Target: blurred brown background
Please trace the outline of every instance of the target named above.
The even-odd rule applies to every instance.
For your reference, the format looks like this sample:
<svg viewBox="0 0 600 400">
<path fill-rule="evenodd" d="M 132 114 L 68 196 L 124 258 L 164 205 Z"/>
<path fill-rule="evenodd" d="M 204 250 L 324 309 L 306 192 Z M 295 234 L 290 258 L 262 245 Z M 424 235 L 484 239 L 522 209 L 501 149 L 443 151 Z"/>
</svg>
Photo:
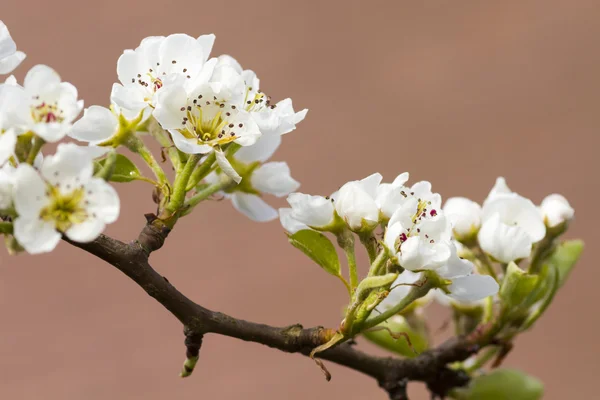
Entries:
<svg viewBox="0 0 600 400">
<path fill-rule="evenodd" d="M 534 330 L 520 338 L 505 364 L 523 369 L 545 381 L 548 399 L 595 398 L 600 354 L 597 339 L 600 271 L 592 261 L 597 231 L 599 97 L 600 93 L 600 3 L 596 1 L 292 1 L 136 1 L 2 0 L 0 16 L 28 58 L 17 74 L 20 79 L 34 63 L 47 63 L 78 87 L 87 105 L 107 104 L 111 86 L 116 79 L 116 61 L 124 48 L 134 48 L 144 36 L 184 32 L 194 36 L 213 31 L 217 36 L 215 54 L 230 53 L 258 73 L 264 90 L 278 100 L 290 96 L 297 108 L 310 108 L 307 119 L 284 143 L 274 159 L 287 160 L 305 192 L 329 194 L 344 182 L 379 171 L 390 181 L 399 172 L 409 170 L 413 181 L 428 178 L 445 197 L 461 194 L 482 201 L 497 175 L 505 175 L 511 187 L 537 202 L 553 190 L 568 196 L 578 215 L 569 235 L 585 239 L 589 247 L 574 275 Z M 334 379 L 328 384 L 313 363 L 305 358 L 222 337 L 207 336 L 196 373 L 184 381 L 177 376 L 184 357 L 183 336 L 178 322 L 117 270 L 62 242 L 57 251 L 47 256 L 10 258 L 0 249 L 0 399 L 249 399 L 312 398 L 385 399 L 385 395 L 370 378 L 328 363 Z M 278 223 L 253 224 L 225 202 L 212 202 L 182 222 L 170 237 L 167 246 L 151 257 L 154 266 L 182 291 L 201 304 L 244 318 L 273 324 L 338 325 L 345 294 L 339 282 L 321 271 L 287 242 Z M 154 210 L 146 184 L 119 186 L 123 203 L 122 218 L 107 232 L 125 241 L 134 238 L 144 222 L 142 213 Z M 417 384 L 410 390 L 417 398 L 427 398 Z M 434 329 L 444 323 L 441 315 L 433 323 Z"/>
</svg>

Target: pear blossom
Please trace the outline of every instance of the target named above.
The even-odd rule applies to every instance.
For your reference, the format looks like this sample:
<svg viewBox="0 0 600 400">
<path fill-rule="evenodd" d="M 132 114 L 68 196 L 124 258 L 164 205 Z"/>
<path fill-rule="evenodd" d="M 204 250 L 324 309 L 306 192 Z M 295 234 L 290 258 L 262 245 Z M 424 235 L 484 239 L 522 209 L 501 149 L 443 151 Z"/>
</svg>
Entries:
<svg viewBox="0 0 600 400">
<path fill-rule="evenodd" d="M 443 210 L 450 221 L 452 225 L 454 234 L 459 238 L 466 238 L 477 232 L 481 225 L 482 209 L 479 204 L 465 197 L 454 197 L 448 199 L 444 205 Z"/>
<path fill-rule="evenodd" d="M 540 208 L 543 218 L 547 226 L 551 228 L 559 225 L 570 220 L 574 217 L 574 210 L 570 205 L 567 199 L 563 196 L 559 194 L 550 194 L 542 202 Z"/>
<path fill-rule="evenodd" d="M 336 211 L 341 218 L 346 222 L 350 229 L 356 231 L 363 230 L 371 230 L 378 225 L 380 212 L 376 200 L 377 194 L 377 190 L 382 179 L 381 174 L 375 173 L 359 181 L 354 181 L 344 184 L 333 196 Z"/>
<path fill-rule="evenodd" d="M 311 228 L 314 229 L 325 229 L 333 224 L 335 217 L 335 209 L 331 199 L 321 196 L 316 196 L 300 193 L 292 193 L 286 198 L 291 208 L 280 208 L 279 211 L 281 224 L 288 232 L 293 233 L 299 230 Z"/>
<path fill-rule="evenodd" d="M 218 65 L 227 65 L 233 68 L 236 72 L 242 76 L 245 86 L 245 94 L 243 102 L 245 109 L 250 113 L 257 123 L 260 130 L 263 135 L 282 135 L 290 132 L 296 129 L 296 125 L 304 119 L 309 110 L 305 109 L 299 112 L 295 112 L 290 98 L 285 99 L 275 104 L 271 104 L 271 99 L 260 90 L 260 81 L 253 70 L 243 70 L 240 64 L 232 57 L 228 55 L 222 55 L 218 57 Z"/>
<path fill-rule="evenodd" d="M 134 50 L 125 50 L 118 60 L 117 71 L 120 82 L 113 85 L 111 96 L 111 101 L 121 107 L 128 118 L 134 118 L 142 112 L 149 111 L 155 106 L 156 96 L 160 89 L 171 84 L 188 84 L 199 74 L 204 64 L 208 60 L 215 38 L 214 34 L 202 35 L 196 39 L 184 34 L 174 34 L 166 37 L 160 36 L 148 37 L 142 40 L 139 46 Z"/>
<path fill-rule="evenodd" d="M 450 282 L 446 288 L 449 297 L 459 302 L 466 303 L 479 301 L 498 292 L 499 286 L 496 280 L 492 277 L 488 275 L 482 275 L 474 273 L 474 266 L 472 262 L 458 257 L 456 247 L 452 243 L 450 247 L 451 254 L 446 263 L 440 268 L 436 270 L 436 274 Z"/>
<path fill-rule="evenodd" d="M 233 142 L 241 146 L 252 146 L 262 134 L 249 112 L 245 110 L 243 102 L 245 86 L 241 75 L 228 65 L 217 66 L 217 59 L 212 59 L 206 63 L 197 78 L 189 85 L 174 84 L 159 91 L 154 116 L 164 129 L 168 130 L 176 147 L 182 152 L 190 154 L 207 154 L 214 151 L 220 168 L 237 183 L 241 182 L 241 177 L 228 160 L 223 148 Z"/>
<path fill-rule="evenodd" d="M 88 142 L 90 146 L 95 146 L 100 145 L 104 146 L 111 145 L 111 140 L 116 138 L 119 133 L 121 133 L 124 127 L 135 126 L 149 116 L 143 115 L 139 115 L 133 120 L 129 119 L 118 105 L 112 104 L 110 109 L 100 106 L 95 105 L 85 109 L 83 117 L 76 121 L 68 135 L 73 138 L 80 141 Z"/>
<path fill-rule="evenodd" d="M 483 250 L 496 259 L 505 263 L 529 256 L 533 244 L 544 238 L 546 233 L 546 228 L 537 207 L 530 200 L 510 191 L 504 180 L 500 177 L 484 204 L 482 211 L 482 225 L 478 235 L 479 244 Z"/>
<path fill-rule="evenodd" d="M 7 210 L 11 208 L 13 204 L 13 192 L 14 178 L 15 168 L 8 164 L 6 164 L 0 168 L 0 212 L 3 210 Z"/>
<path fill-rule="evenodd" d="M 90 242 L 99 236 L 107 224 L 114 222 L 119 214 L 120 203 L 116 191 L 104 180 L 92 176 L 93 166 L 88 153 L 72 143 L 59 145 L 56 154 L 45 157 L 39 171 L 27 164 L 20 164 L 16 170 L 14 180 L 14 194 L 15 206 L 18 216 L 14 222 L 14 235 L 21 246 L 30 253 L 34 254 L 52 251 L 56 247 L 63 233 L 71 240 L 79 242 Z"/>
<path fill-rule="evenodd" d="M 404 201 L 406 197 L 406 193 L 411 191 L 403 185 L 409 180 L 409 172 L 404 172 L 396 177 L 392 183 L 382 183 L 377 187 L 375 200 L 377 205 L 380 210 L 381 215 L 387 219 L 389 219 L 396 210 Z"/>
<path fill-rule="evenodd" d="M 246 171 L 243 175 L 244 180 L 242 184 L 234 187 L 226 192 L 224 196 L 232 201 L 233 207 L 254 221 L 261 222 L 270 221 L 278 217 L 278 212 L 261 198 L 263 194 L 269 194 L 279 197 L 283 197 L 298 189 L 300 184 L 291 177 L 288 165 L 284 162 L 266 162 L 276 150 L 281 142 L 281 136 L 263 136 L 257 143 L 252 146 L 241 148 L 233 157 L 238 170 Z M 216 172 L 206 179 L 213 182 L 219 179 Z"/>
<path fill-rule="evenodd" d="M 13 155 L 17 141 L 17 136 L 12 128 L 7 131 L 2 133 L 0 129 L 0 166 L 4 165 Z"/>
<path fill-rule="evenodd" d="M 18 51 L 15 43 L 12 38 L 6 25 L 0 20 L 0 74 L 9 74 L 27 57 L 22 51 Z"/>
<path fill-rule="evenodd" d="M 48 142 L 56 142 L 62 139 L 71 128 L 73 122 L 83 108 L 83 100 L 77 100 L 77 90 L 71 83 L 61 82 L 60 76 L 50 67 L 43 65 L 38 65 L 30 69 L 25 78 L 23 87 L 12 83 L 3 84 L 0 90 L 0 104 L 11 104 L 0 112 L 0 129 L 6 130 L 12 128 L 19 134 L 27 132 L 32 132 Z"/>
</svg>

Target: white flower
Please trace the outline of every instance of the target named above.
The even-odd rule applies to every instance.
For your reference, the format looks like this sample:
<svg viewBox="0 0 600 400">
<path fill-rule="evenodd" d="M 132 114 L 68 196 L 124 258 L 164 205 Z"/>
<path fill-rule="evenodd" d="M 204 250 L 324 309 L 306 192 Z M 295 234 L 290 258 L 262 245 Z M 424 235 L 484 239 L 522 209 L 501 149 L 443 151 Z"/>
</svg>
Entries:
<svg viewBox="0 0 600 400">
<path fill-rule="evenodd" d="M 282 135 L 290 132 L 296 129 L 296 124 L 300 123 L 305 117 L 309 110 L 305 109 L 299 112 L 295 112 L 292 105 L 292 100 L 288 98 L 281 101 L 276 104 L 272 104 L 270 97 L 261 92 L 259 86 L 260 82 L 255 73 L 250 70 L 243 70 L 239 63 L 232 57 L 228 55 L 223 55 L 218 57 L 218 65 L 226 65 L 232 68 L 243 77 L 245 88 L 245 95 L 243 100 L 244 108 L 250 113 L 257 123 L 262 134 L 265 135 Z"/>
<path fill-rule="evenodd" d="M 16 45 L 11 36 L 6 25 L 0 20 L 0 74 L 7 74 L 11 72 L 25 59 L 26 55 L 22 52 L 17 50 Z"/>
<path fill-rule="evenodd" d="M 411 191 L 403 185 L 408 181 L 409 177 L 408 172 L 404 172 L 396 177 L 392 183 L 381 183 L 377 188 L 375 201 L 380 210 L 382 215 L 387 219 L 391 218 L 392 214 L 403 204 L 407 196 L 406 193 Z"/>
<path fill-rule="evenodd" d="M 404 199 L 399 205 L 389 221 L 384 236 L 384 242 L 393 260 L 397 261 L 403 268 L 414 271 L 439 268 L 447 261 L 450 255 L 451 225 L 439 207 L 441 200 L 440 196 L 431 192 L 431 185 L 427 182 L 420 182 L 412 186 L 409 192 L 402 191 Z"/>
<path fill-rule="evenodd" d="M 567 199 L 563 196 L 559 194 L 550 194 L 542 202 L 540 208 L 544 220 L 548 227 L 554 227 L 570 220 L 574 217 L 574 210 L 570 205 Z"/>
<path fill-rule="evenodd" d="M 14 223 L 14 233 L 16 240 L 31 254 L 49 252 L 55 248 L 63 234 L 73 241 L 82 242 L 89 242 L 97 238 L 104 229 L 106 224 L 114 222 L 118 218 L 120 205 L 118 196 L 115 190 L 103 180 L 92 176 L 93 166 L 88 153 L 82 150 L 79 146 L 70 143 L 59 145 L 56 154 L 45 157 L 39 173 L 29 164 L 19 164 L 15 174 L 14 193 L 15 205 L 18 215 Z"/>
<path fill-rule="evenodd" d="M 479 301 L 498 292 L 499 286 L 495 279 L 488 275 L 481 275 L 473 273 L 474 266 L 470 261 L 462 259 L 458 257 L 456 248 L 453 244 L 450 246 L 451 254 L 447 262 L 440 268 L 435 271 L 442 278 L 452 281 L 447 287 L 449 297 L 460 302 L 466 303 Z"/>
<path fill-rule="evenodd" d="M 316 229 L 323 229 L 329 226 L 334 222 L 335 216 L 335 210 L 331 199 L 320 196 L 313 196 L 301 193 L 292 193 L 286 198 L 292 209 L 286 208 L 279 209 L 281 223 L 288 232 L 293 233 L 304 228 L 304 226 Z"/>
<path fill-rule="evenodd" d="M 7 210 L 11 208 L 13 204 L 13 190 L 15 170 L 10 164 L 6 164 L 0 168 L 0 210 Z"/>
<path fill-rule="evenodd" d="M 231 189 L 231 193 L 224 193 L 225 197 L 230 198 L 234 207 L 254 221 L 261 222 L 270 221 L 278 217 L 277 211 L 269 205 L 260 197 L 264 194 L 269 194 L 279 197 L 283 197 L 298 189 L 300 184 L 291 177 L 288 165 L 284 162 L 265 162 L 275 151 L 281 142 L 281 136 L 262 137 L 257 143 L 252 146 L 241 148 L 234 156 L 236 167 L 247 172 L 243 173 L 244 183 Z M 215 174 L 214 178 L 210 177 L 206 179 L 214 181 L 219 178 Z"/>
<path fill-rule="evenodd" d="M 545 237 L 546 229 L 543 219 L 537 207 L 530 200 L 511 191 L 503 178 L 498 178 L 495 185 L 484 203 L 482 211 L 482 225 L 478 235 L 479 243 L 482 249 L 496 259 L 505 263 L 530 256 L 532 245 Z"/>
<path fill-rule="evenodd" d="M 4 165 L 13 155 L 17 141 L 17 137 L 14 130 L 10 129 L 6 132 L 2 133 L 0 128 L 0 166 Z"/>
<path fill-rule="evenodd" d="M 126 50 L 120 57 L 117 64 L 117 72 L 121 84 L 114 84 L 111 96 L 112 101 L 129 112 L 128 118 L 133 118 L 144 110 L 148 110 L 155 105 L 156 94 L 162 88 L 171 84 L 188 84 L 199 74 L 211 51 L 215 38 L 213 34 L 200 36 L 196 39 L 184 34 L 174 34 L 167 37 L 160 36 L 144 38 L 136 50 Z"/>
<path fill-rule="evenodd" d="M 215 151 L 218 164 L 225 173 L 237 182 L 241 182 L 241 177 L 230 164 L 223 151 L 223 147 L 231 143 L 236 143 L 242 146 L 251 146 L 257 141 L 261 134 L 255 121 L 243 107 L 244 85 L 242 77 L 231 67 L 224 64 L 215 69 L 217 60 L 213 59 L 205 64 L 193 85 L 175 84 L 164 88 L 159 92 L 154 116 L 164 129 L 169 130 L 176 147 L 184 153 L 193 154 L 206 154 Z"/>
<path fill-rule="evenodd" d="M 461 197 L 454 197 L 447 200 L 443 208 L 444 212 L 450 221 L 454 232 L 457 237 L 467 237 L 478 231 L 481 225 L 481 218 L 482 210 L 479 204 L 467 198 Z"/>
<path fill-rule="evenodd" d="M 531 238 L 524 229 L 515 225 L 509 225 L 501 221 L 500 214 L 497 213 L 483 223 L 478 235 L 479 244 L 484 251 L 500 261 L 506 263 L 515 260 L 528 257 L 531 252 L 533 243 Z"/>
<path fill-rule="evenodd" d="M 62 139 L 72 127 L 72 123 L 82 110 L 84 101 L 77 101 L 77 89 L 69 83 L 61 81 L 60 76 L 50 67 L 43 65 L 38 65 L 30 69 L 25 78 L 23 87 L 13 84 L 4 84 L 0 89 L 0 104 L 11 103 L 10 109 L 1 110 L 0 124 L 2 129 L 14 128 L 17 133 L 32 132 L 49 142 L 56 142 Z"/>
<path fill-rule="evenodd" d="M 359 181 L 352 181 L 343 185 L 338 192 L 332 195 L 337 213 L 347 224 L 351 230 L 357 231 L 362 230 L 371 230 L 376 227 L 379 222 L 379 208 L 376 200 L 377 194 L 377 190 L 382 178 L 381 174 L 375 173 Z"/>
</svg>

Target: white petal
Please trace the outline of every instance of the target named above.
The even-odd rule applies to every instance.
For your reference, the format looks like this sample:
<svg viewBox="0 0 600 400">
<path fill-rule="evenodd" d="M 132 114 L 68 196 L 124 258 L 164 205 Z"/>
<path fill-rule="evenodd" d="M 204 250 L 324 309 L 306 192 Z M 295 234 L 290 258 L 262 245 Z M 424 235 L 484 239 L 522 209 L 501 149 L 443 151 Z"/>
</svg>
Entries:
<svg viewBox="0 0 600 400">
<path fill-rule="evenodd" d="M 224 55 L 220 55 L 218 58 L 218 65 L 228 65 L 232 67 L 236 71 L 241 74 L 243 71 L 243 69 L 237 60 L 231 56 L 226 54 Z"/>
<path fill-rule="evenodd" d="M 34 95 L 47 92 L 48 90 L 52 90 L 61 83 L 61 79 L 57 72 L 51 68 L 45 65 L 36 65 L 29 70 L 24 80 L 24 87 L 27 91 L 29 93 Z"/>
<path fill-rule="evenodd" d="M 237 192 L 232 195 L 231 199 L 234 206 L 237 210 L 245 215 L 252 220 L 258 222 L 267 222 L 276 219 L 278 215 L 277 211 L 265 202 L 258 196 L 245 193 Z"/>
<path fill-rule="evenodd" d="M 386 246 L 391 253 L 394 257 L 397 253 L 396 245 L 396 241 L 402 233 L 407 233 L 407 231 L 401 223 L 396 223 L 392 224 L 389 224 L 385 232 L 384 237 L 384 242 Z"/>
<path fill-rule="evenodd" d="M 56 122 L 48 123 L 43 122 L 35 124 L 32 128 L 32 131 L 46 141 L 52 143 L 58 142 L 64 138 L 68 132 L 71 126 L 70 124 Z"/>
<path fill-rule="evenodd" d="M 257 161 L 264 162 L 270 158 L 281 144 L 281 136 L 276 135 L 274 136 L 267 136 L 263 135 L 256 143 L 251 146 L 247 146 L 243 147 L 236 152 L 235 155 L 236 160 L 249 164 Z"/>
<path fill-rule="evenodd" d="M 250 114 L 246 112 L 238 112 L 231 122 L 236 126 L 235 132 L 238 138 L 234 141 L 242 146 L 251 146 L 255 144 L 261 136 L 261 133 L 256 122 L 252 118 Z M 239 128 L 239 124 L 243 124 L 243 128 Z"/>
<path fill-rule="evenodd" d="M 394 180 L 392 184 L 396 186 L 401 186 L 405 184 L 409 179 L 409 174 L 408 172 L 404 172 L 404 173 L 399 174 Z"/>
<path fill-rule="evenodd" d="M 55 230 L 54 223 L 44 221 L 36 217 L 28 218 L 21 216 L 16 219 L 14 223 L 14 236 L 22 247 L 31 254 L 38 254 L 52 251 L 57 245 L 61 238 L 61 234 Z"/>
<path fill-rule="evenodd" d="M 38 218 L 40 214 L 41 209 L 49 203 L 49 199 L 46 195 L 47 186 L 43 179 L 33 167 L 27 164 L 20 164 L 15 173 L 14 195 L 15 197 L 15 207 L 19 215 L 27 219 Z"/>
<path fill-rule="evenodd" d="M 181 129 L 183 118 L 186 117 L 187 98 L 187 94 L 185 90 L 182 86 L 172 86 L 170 87 L 161 89 L 158 93 L 157 97 L 156 106 L 153 115 L 165 130 L 176 129 Z"/>
<path fill-rule="evenodd" d="M 451 251 L 447 243 L 436 243 L 432 245 L 426 240 L 419 237 L 413 236 L 401 244 L 401 250 L 400 263 L 403 268 L 413 271 L 428 269 L 436 269 L 444 265 L 451 255 Z"/>
<path fill-rule="evenodd" d="M 312 227 L 321 228 L 330 225 L 334 219 L 334 207 L 331 201 L 321 196 L 313 196 L 301 193 L 292 193 L 286 198 L 293 211 L 292 216 L 300 222 Z"/>
<path fill-rule="evenodd" d="M 0 59 L 8 57 L 15 53 L 17 48 L 15 43 L 11 36 L 7 27 L 1 20 L 0 23 Z"/>
<path fill-rule="evenodd" d="M 116 104 L 121 108 L 128 111 L 129 115 L 137 116 L 143 110 L 148 107 L 148 103 L 145 100 L 144 92 L 136 87 L 126 86 L 116 83 L 112 86 L 111 97 L 111 102 Z"/>
<path fill-rule="evenodd" d="M 504 195 L 497 195 L 491 200 L 485 203 L 482 213 L 482 220 L 485 221 L 495 214 L 499 215 L 502 222 L 508 225 L 516 225 L 522 228 L 531 238 L 534 243 L 544 238 L 546 233 L 546 228 L 538 209 L 531 201 L 515 193 Z"/>
<path fill-rule="evenodd" d="M 12 129 L 0 134 L 0 166 L 2 166 L 14 153 L 15 148 L 17 140 L 17 138 L 15 133 Z"/>
<path fill-rule="evenodd" d="M 293 212 L 291 208 L 279 208 L 279 213 L 280 221 L 283 228 L 291 234 L 293 234 L 301 230 L 310 229 L 308 226 L 297 220 L 292 216 Z"/>
<path fill-rule="evenodd" d="M 21 52 L 22 51 L 18 51 L 8 57 L 0 59 L 0 74 L 6 74 L 10 73 L 19 66 L 26 57 L 25 53 Z"/>
<path fill-rule="evenodd" d="M 65 233 L 68 238 L 73 241 L 82 243 L 86 243 L 90 242 L 94 240 L 101 234 L 105 227 L 105 223 L 98 219 L 94 218 L 87 218 L 84 222 L 72 225 Z"/>
<path fill-rule="evenodd" d="M 498 177 L 493 188 L 491 190 L 483 204 L 484 206 L 490 201 L 499 196 L 505 195 L 513 193 L 511 189 L 507 186 L 506 181 L 504 177 Z"/>
<path fill-rule="evenodd" d="M 93 218 L 98 220 L 103 223 L 112 223 L 116 221 L 120 212 L 120 200 L 116 191 L 109 183 L 99 178 L 93 178 L 84 185 L 87 203 L 86 208 L 88 212 Z"/>
<path fill-rule="evenodd" d="M 359 181 L 359 183 L 363 190 L 374 200 L 377 194 L 377 189 L 383 178 L 380 173 L 375 173 Z"/>
<path fill-rule="evenodd" d="M 117 117 L 108 109 L 100 106 L 91 106 L 85 110 L 84 116 L 74 124 L 69 134 L 70 137 L 83 141 L 93 143 L 100 143 L 109 139 L 118 132 L 119 124 Z"/>
<path fill-rule="evenodd" d="M 260 192 L 271 194 L 278 197 L 283 197 L 298 189 L 300 184 L 291 177 L 288 165 L 284 162 L 271 162 L 263 165 L 254 170 L 251 176 L 251 182 L 253 187 Z"/>
<path fill-rule="evenodd" d="M 202 62 L 206 62 L 212 50 L 214 43 L 215 39 L 215 35 L 213 34 L 207 34 L 201 36 L 197 38 L 197 41 L 200 45 L 203 51 L 203 58 Z"/>
<path fill-rule="evenodd" d="M 41 174 L 50 184 L 54 185 L 58 184 L 67 191 L 73 189 L 81 184 L 86 183 L 91 177 L 93 173 L 93 164 L 89 154 L 79 146 L 73 143 L 62 143 L 58 145 L 56 153 L 45 158 L 41 169 Z"/>
<path fill-rule="evenodd" d="M 214 150 L 211 146 L 207 145 L 200 145 L 196 139 L 188 139 L 183 136 L 179 131 L 175 130 L 169 130 L 174 143 L 177 148 L 181 151 L 187 154 L 205 154 L 209 153 Z"/>
<path fill-rule="evenodd" d="M 467 198 L 461 197 L 454 197 L 448 199 L 445 204 L 443 210 L 447 216 L 451 223 L 455 234 L 461 236 L 470 234 L 477 231 L 481 225 L 481 219 L 482 209 L 477 203 Z"/>
<path fill-rule="evenodd" d="M 450 293 L 450 297 L 462 302 L 472 302 L 484 299 L 497 293 L 499 289 L 499 285 L 491 276 L 485 275 L 472 274 L 472 275 L 454 278 L 451 285 L 447 286 Z"/>
<path fill-rule="evenodd" d="M 564 222 L 571 220 L 574 216 L 574 210 L 570 205 L 567 199 L 563 196 L 559 194 L 551 194 L 542 201 L 540 208 L 542 215 L 549 227 L 554 227 Z M 1 158 L 0 163 L 1 165 Z"/>
<path fill-rule="evenodd" d="M 474 269 L 474 264 L 470 261 L 465 259 L 461 259 L 458 255 L 456 246 L 452 242 L 450 245 L 451 254 L 447 261 L 443 266 L 436 270 L 436 273 L 440 276 L 444 278 L 451 279 L 460 276 L 464 276 L 472 273 Z"/>
<path fill-rule="evenodd" d="M 219 149 L 214 149 L 215 153 L 217 162 L 219 166 L 223 172 L 237 183 L 241 182 L 242 178 L 233 167 L 223 152 Z"/>
<path fill-rule="evenodd" d="M 391 286 L 393 288 L 387 297 L 377 306 L 377 310 L 382 312 L 397 305 L 409 293 L 413 287 L 409 285 L 420 281 L 422 277 L 422 273 L 416 273 L 405 269 L 398 277 Z"/>
<path fill-rule="evenodd" d="M 347 183 L 339 190 L 335 200 L 335 208 L 340 217 L 348 224 L 351 229 L 356 230 L 361 228 L 365 224 L 370 228 L 375 227 L 379 221 L 379 209 L 374 199 L 376 190 L 376 182 L 380 177 L 373 175 L 365 181 L 357 182 L 355 181 Z M 373 192 L 373 196 L 363 189 L 365 188 Z"/>
<path fill-rule="evenodd" d="M 125 50 L 123 54 L 119 58 L 117 64 L 117 73 L 119 79 L 123 85 L 138 85 L 138 79 L 142 79 L 143 81 L 147 81 L 148 77 L 145 75 L 151 67 L 150 64 L 143 51 Z M 137 74 L 141 75 L 139 78 Z"/>
<path fill-rule="evenodd" d="M 171 73 L 186 74 L 190 76 L 195 76 L 200 70 L 204 62 L 208 57 L 200 41 L 186 34 L 173 34 L 168 36 L 160 43 L 159 50 L 160 70 L 166 72 L 167 74 Z"/>
<path fill-rule="evenodd" d="M 518 226 L 510 226 L 501 222 L 499 214 L 496 214 L 489 219 L 484 221 L 478 235 L 479 244 L 484 251 L 500 261 L 506 263 L 519 259 L 529 257 L 532 247 L 532 240 L 525 230 Z"/>
</svg>

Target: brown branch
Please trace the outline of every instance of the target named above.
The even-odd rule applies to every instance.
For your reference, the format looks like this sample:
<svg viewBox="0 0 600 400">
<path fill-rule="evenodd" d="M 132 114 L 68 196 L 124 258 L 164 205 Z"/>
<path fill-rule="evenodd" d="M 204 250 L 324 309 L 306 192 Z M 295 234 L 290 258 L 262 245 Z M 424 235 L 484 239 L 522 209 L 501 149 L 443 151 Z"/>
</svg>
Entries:
<svg viewBox="0 0 600 400">
<path fill-rule="evenodd" d="M 308 355 L 312 349 L 326 342 L 334 330 L 317 327 L 305 329 L 300 324 L 283 327 L 276 327 L 242 320 L 200 306 L 178 291 L 171 283 L 152 268 L 148 261 L 150 253 L 162 247 L 170 230 L 152 215 L 146 215 L 148 223 L 144 228 L 136 241 L 127 244 L 103 235 L 91 243 L 77 243 L 65 240 L 113 265 L 130 278 L 168 310 L 183 324 L 186 337 L 186 352 L 189 357 L 198 355 L 203 335 L 213 333 L 258 343 L 287 352 Z M 421 381 L 426 383 L 433 394 L 442 397 L 452 388 L 465 385 L 469 379 L 466 374 L 446 368 L 447 363 L 464 360 L 479 349 L 467 338 L 454 338 L 431 350 L 427 351 L 412 359 L 372 356 L 354 348 L 351 343 L 345 343 L 320 353 L 319 357 L 361 372 L 377 380 L 378 384 L 386 391 L 391 399 L 406 399 L 406 382 L 411 381 Z"/>
</svg>

